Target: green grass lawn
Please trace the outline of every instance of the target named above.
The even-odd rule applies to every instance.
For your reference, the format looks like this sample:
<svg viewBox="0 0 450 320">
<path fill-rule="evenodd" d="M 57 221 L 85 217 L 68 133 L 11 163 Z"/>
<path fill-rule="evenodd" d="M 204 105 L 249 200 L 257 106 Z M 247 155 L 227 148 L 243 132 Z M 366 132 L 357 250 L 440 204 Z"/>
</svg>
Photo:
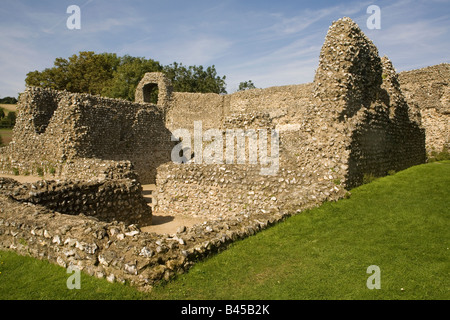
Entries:
<svg viewBox="0 0 450 320">
<path fill-rule="evenodd" d="M 0 299 L 196 299 L 431 299 L 449 299 L 450 247 L 450 161 L 444 161 L 414 167 L 354 189 L 350 198 L 331 203 L 327 203 L 316 209 L 304 212 L 254 236 L 235 243 L 227 250 L 195 265 L 189 272 L 166 284 L 157 287 L 149 294 L 138 293 L 128 286 L 113 284 L 83 275 L 80 290 L 67 290 L 66 285 L 68 275 L 64 269 L 45 262 L 0 251 Z M 366 285 L 368 277 L 367 268 L 372 265 L 379 266 L 381 289 L 369 290 Z"/>
</svg>

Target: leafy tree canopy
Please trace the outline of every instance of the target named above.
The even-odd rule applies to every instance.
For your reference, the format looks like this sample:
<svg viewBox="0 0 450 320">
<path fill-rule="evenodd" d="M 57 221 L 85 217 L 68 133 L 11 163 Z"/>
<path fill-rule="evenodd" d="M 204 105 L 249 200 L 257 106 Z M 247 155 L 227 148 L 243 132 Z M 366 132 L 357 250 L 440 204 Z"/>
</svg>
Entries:
<svg viewBox="0 0 450 320">
<path fill-rule="evenodd" d="M 67 59 L 61 58 L 55 59 L 53 67 L 38 71 L 33 71 L 28 73 L 25 81 L 28 86 L 36 86 L 72 92 L 78 92 L 103 95 L 108 97 L 134 100 L 135 90 L 139 82 L 146 72 L 164 72 L 172 82 L 175 91 L 182 92 L 199 92 L 206 93 L 211 92 L 221 94 L 226 93 L 225 77 L 218 76 L 214 65 L 206 68 L 202 66 L 186 66 L 175 62 L 167 66 L 162 66 L 159 62 L 149 59 L 128 56 L 119 57 L 115 54 L 107 53 L 97 54 L 91 51 L 86 51 L 72 56 Z"/>
<path fill-rule="evenodd" d="M 19 101 L 16 98 L 12 97 L 5 97 L 0 99 L 0 104 L 15 104 Z"/>
<path fill-rule="evenodd" d="M 205 70 L 203 66 L 190 66 L 188 67 L 175 62 L 170 65 L 164 67 L 164 72 L 172 82 L 175 91 L 180 92 L 188 92 L 211 93 L 226 94 L 226 84 L 225 82 L 226 76 L 221 77 L 217 75 L 217 72 L 214 65 L 206 68 Z"/>
<path fill-rule="evenodd" d="M 238 91 L 242 91 L 250 89 L 255 89 L 256 87 L 252 81 L 253 80 L 249 80 L 249 81 L 242 82 L 239 84 Z"/>
</svg>

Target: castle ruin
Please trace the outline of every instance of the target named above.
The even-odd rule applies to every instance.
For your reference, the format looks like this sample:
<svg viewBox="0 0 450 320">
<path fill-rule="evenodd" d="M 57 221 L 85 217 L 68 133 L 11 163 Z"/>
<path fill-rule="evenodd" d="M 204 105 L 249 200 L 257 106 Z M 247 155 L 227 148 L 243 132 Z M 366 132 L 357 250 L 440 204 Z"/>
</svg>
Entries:
<svg viewBox="0 0 450 320">
<path fill-rule="evenodd" d="M 155 282 L 188 269 L 197 259 L 224 248 L 234 240 L 250 235 L 292 214 L 344 197 L 350 189 L 362 184 L 365 175 L 381 176 L 426 162 L 427 152 L 449 146 L 449 94 L 450 64 L 445 64 L 398 74 L 387 57 L 380 58 L 376 47 L 350 18 L 342 18 L 331 25 L 322 48 L 314 83 L 248 90 L 227 95 L 173 92 L 170 82 L 162 73 L 147 73 L 136 89 L 136 102 L 30 87 L 20 96 L 17 121 L 12 142 L 0 151 L 0 170 L 4 173 L 35 174 L 39 171 L 54 174 L 55 180 L 22 185 L 12 179 L 0 178 L 0 247 L 47 259 L 62 266 L 75 265 L 89 273 L 113 281 L 129 280 L 138 287 L 149 288 Z M 261 164 L 228 162 L 223 158 L 214 163 L 174 163 L 171 154 L 175 145 L 173 133 L 182 128 L 195 137 L 195 123 L 199 120 L 203 131 L 214 129 L 224 138 L 229 130 L 277 131 L 279 140 L 278 171 L 272 175 L 261 175 Z M 182 229 L 173 235 L 160 235 L 141 232 L 138 228 L 151 223 L 152 212 L 142 197 L 142 184 L 156 184 L 154 210 L 203 218 L 205 223 Z M 152 104 L 150 96 L 158 88 L 157 104 Z M 212 142 L 204 140 L 203 149 Z"/>
</svg>

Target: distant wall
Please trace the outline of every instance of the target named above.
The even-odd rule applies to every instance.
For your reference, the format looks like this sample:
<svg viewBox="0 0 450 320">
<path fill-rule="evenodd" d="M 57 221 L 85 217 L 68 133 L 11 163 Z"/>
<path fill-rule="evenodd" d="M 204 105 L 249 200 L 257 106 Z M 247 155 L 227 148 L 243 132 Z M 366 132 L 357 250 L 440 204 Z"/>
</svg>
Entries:
<svg viewBox="0 0 450 320">
<path fill-rule="evenodd" d="M 172 131 L 178 129 L 187 129 L 193 132 L 194 121 L 202 120 L 202 124 L 205 129 L 216 128 L 220 128 L 225 113 L 224 104 L 224 96 L 212 93 L 203 94 L 199 93 L 184 93 L 174 92 L 172 96 L 170 107 L 168 108 L 166 116 L 166 124 L 168 129 Z"/>
<path fill-rule="evenodd" d="M 276 123 L 289 123 L 301 121 L 306 107 L 311 101 L 312 83 L 307 84 L 272 87 L 264 89 L 254 89 L 237 92 L 227 96 L 226 103 L 226 110 L 228 115 L 257 112 L 265 112 L 269 114 Z"/>
<path fill-rule="evenodd" d="M 419 109 L 421 114 L 422 124 L 426 131 L 426 147 L 428 154 L 432 151 L 440 151 L 445 147 L 450 150 L 450 90 L 449 86 L 450 80 L 450 64 L 445 63 L 420 69 L 402 72 L 398 75 L 402 90 L 409 105 Z"/>
</svg>

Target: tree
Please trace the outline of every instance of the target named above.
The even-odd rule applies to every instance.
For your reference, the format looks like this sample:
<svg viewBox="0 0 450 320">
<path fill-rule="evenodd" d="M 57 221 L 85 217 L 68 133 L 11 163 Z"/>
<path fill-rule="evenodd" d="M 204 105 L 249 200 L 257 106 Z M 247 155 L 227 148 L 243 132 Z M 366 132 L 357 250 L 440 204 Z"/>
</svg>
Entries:
<svg viewBox="0 0 450 320">
<path fill-rule="evenodd" d="M 7 116 L 1 117 L 0 118 L 0 128 L 13 128 L 16 122 L 16 113 L 14 112 L 9 112 Z"/>
<path fill-rule="evenodd" d="M 3 119 L 5 117 L 5 113 L 3 108 L 0 108 L 0 119 Z"/>
<path fill-rule="evenodd" d="M 133 101 L 136 87 L 146 72 L 164 72 L 172 82 L 175 91 L 184 92 L 198 92 L 205 93 L 212 92 L 220 94 L 226 93 L 225 77 L 218 76 L 214 65 L 206 68 L 202 66 L 185 66 L 175 62 L 168 66 L 161 66 L 159 62 L 149 59 L 132 57 L 127 55 L 118 58 L 116 54 L 107 53 L 97 54 L 91 51 L 86 51 L 72 56 L 67 59 L 57 58 L 54 62 L 54 67 L 45 69 L 41 71 L 33 71 L 28 73 L 25 81 L 28 86 L 36 86 L 68 91 L 103 95 L 108 97 L 125 99 Z"/>
<path fill-rule="evenodd" d="M 113 74 L 121 60 L 114 54 L 105 53 L 97 54 L 91 51 L 81 52 L 78 55 L 72 55 L 69 59 L 57 58 L 54 63 L 54 67 L 45 69 L 41 72 L 35 71 L 28 73 L 25 81 L 28 86 L 37 86 L 59 90 L 66 90 L 72 92 L 80 92 L 94 94 L 100 94 L 105 84 L 113 78 Z"/>
<path fill-rule="evenodd" d="M 164 72 L 171 81 L 175 92 L 183 92 L 214 93 L 221 94 L 226 94 L 226 84 L 225 82 L 226 76 L 221 77 L 217 75 L 217 72 L 214 65 L 206 68 L 206 70 L 201 66 L 191 66 L 187 67 L 180 63 L 180 64 L 175 62 L 170 65 L 164 67 Z"/>
<path fill-rule="evenodd" d="M 66 87 L 69 92 L 83 92 L 91 94 L 101 94 L 103 88 L 113 77 L 113 73 L 120 63 L 120 59 L 114 54 L 105 53 L 101 54 L 96 54 L 93 52 L 80 52 L 80 56 L 74 55 L 69 58 L 69 62 L 67 66 L 67 79 L 68 81 Z"/>
<path fill-rule="evenodd" d="M 5 97 L 1 99 L 0 100 L 0 104 L 17 104 L 18 100 L 16 98 L 12 97 Z"/>
<path fill-rule="evenodd" d="M 238 91 L 242 91 L 250 89 L 255 89 L 256 87 L 252 81 L 253 80 L 248 80 L 250 81 L 240 82 L 239 86 Z"/>
<path fill-rule="evenodd" d="M 15 125 L 16 121 L 16 113 L 12 111 L 10 111 L 7 116 L 6 118 L 10 123 L 11 127 L 13 127 Z"/>
<path fill-rule="evenodd" d="M 157 72 L 162 71 L 162 67 L 158 62 L 151 59 L 140 58 L 132 57 L 127 55 L 122 57 L 119 65 L 113 74 L 113 77 L 107 86 L 104 87 L 102 91 L 102 95 L 114 98 L 120 98 L 134 101 L 136 88 L 140 81 L 147 72 Z"/>
</svg>

